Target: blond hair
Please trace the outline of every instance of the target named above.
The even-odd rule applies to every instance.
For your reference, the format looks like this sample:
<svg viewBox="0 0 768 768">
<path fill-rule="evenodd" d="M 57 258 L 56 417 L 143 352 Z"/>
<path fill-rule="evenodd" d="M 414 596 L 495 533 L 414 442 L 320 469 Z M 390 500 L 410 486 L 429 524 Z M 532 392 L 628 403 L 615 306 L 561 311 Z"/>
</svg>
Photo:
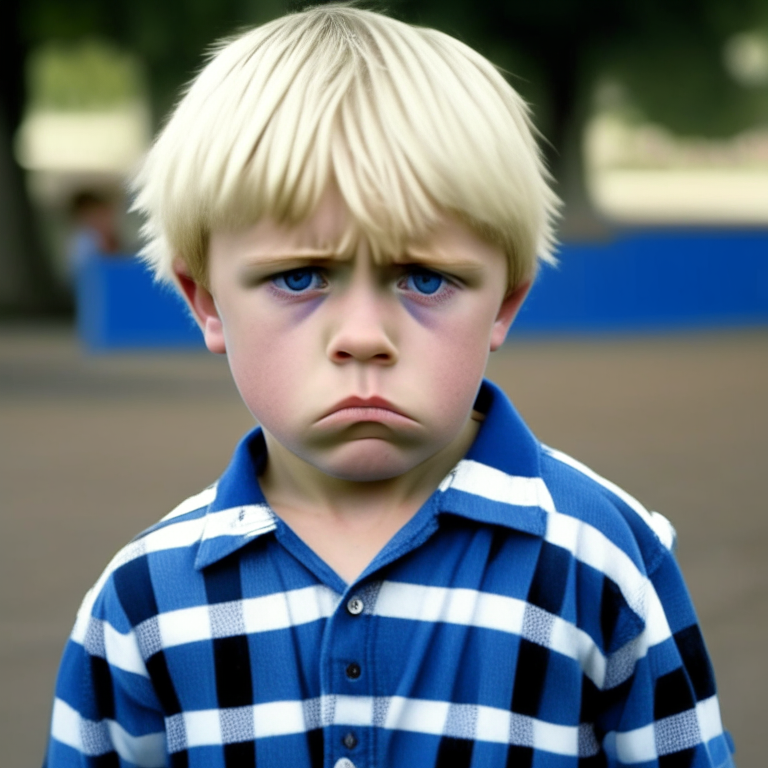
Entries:
<svg viewBox="0 0 768 768">
<path fill-rule="evenodd" d="M 144 213 L 147 244 L 142 254 L 159 279 L 173 280 L 173 259 L 181 259 L 192 278 L 207 286 L 207 251 L 210 232 L 248 227 L 267 215 L 280 223 L 295 224 L 312 215 L 328 185 L 336 183 L 357 232 L 347 235 L 367 238 L 375 254 L 392 257 L 408 243 L 424 239 L 445 212 L 458 216 L 477 233 L 503 248 L 509 259 L 510 288 L 535 274 L 538 259 L 553 262 L 553 225 L 559 201 L 551 190 L 524 101 L 490 62 L 464 44 L 436 30 L 416 27 L 346 4 L 330 4 L 285 16 L 219 44 L 156 140 L 136 181 L 136 209 Z"/>
</svg>

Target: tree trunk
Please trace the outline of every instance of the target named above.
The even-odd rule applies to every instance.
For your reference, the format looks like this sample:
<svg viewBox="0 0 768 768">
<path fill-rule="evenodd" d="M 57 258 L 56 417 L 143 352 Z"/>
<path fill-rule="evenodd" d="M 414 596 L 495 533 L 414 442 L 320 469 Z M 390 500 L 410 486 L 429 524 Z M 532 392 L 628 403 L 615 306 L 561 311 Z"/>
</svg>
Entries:
<svg viewBox="0 0 768 768">
<path fill-rule="evenodd" d="M 547 82 L 552 102 L 552 118 L 549 139 L 552 145 L 548 155 L 549 165 L 556 182 L 555 188 L 564 203 L 563 217 L 560 227 L 560 237 L 564 240 L 601 240 L 610 236 L 611 229 L 608 223 L 595 209 L 588 191 L 584 153 L 584 136 L 591 113 L 592 78 L 575 43 L 552 46 L 559 53 L 550 59 L 547 71 Z"/>
<path fill-rule="evenodd" d="M 4 3 L 0 23 L 0 67 L 4 75 L 0 79 L 0 233 L 0 314 L 37 314 L 60 310 L 66 305 L 58 291 L 50 260 L 46 258 L 26 189 L 24 170 L 17 163 L 13 151 L 13 137 L 20 122 L 24 105 L 24 69 L 26 50 L 20 38 L 20 1 Z"/>
<path fill-rule="evenodd" d="M 29 314 L 46 314 L 63 309 L 64 304 L 56 289 L 53 274 L 43 253 L 35 226 L 34 215 L 26 193 L 24 173 L 16 161 L 12 151 L 12 136 L 0 105 L 0 230 L 3 234 L 0 240 L 0 315 Z"/>
</svg>

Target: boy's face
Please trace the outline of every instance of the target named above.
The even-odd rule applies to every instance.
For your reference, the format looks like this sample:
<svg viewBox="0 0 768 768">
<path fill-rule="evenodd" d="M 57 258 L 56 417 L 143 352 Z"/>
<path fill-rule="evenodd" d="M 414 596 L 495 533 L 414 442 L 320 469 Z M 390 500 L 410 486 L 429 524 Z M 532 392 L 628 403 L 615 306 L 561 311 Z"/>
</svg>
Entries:
<svg viewBox="0 0 768 768">
<path fill-rule="evenodd" d="M 268 218 L 241 232 L 213 232 L 209 252 L 209 291 L 177 272 L 183 289 L 201 324 L 209 350 L 228 355 L 233 376 L 246 405 L 265 431 L 268 447 L 275 441 L 308 464 L 333 477 L 359 481 L 382 480 L 402 475 L 466 436 L 473 404 L 489 353 L 501 344 L 528 287 L 524 286 L 507 295 L 507 260 L 502 250 L 482 240 L 462 224 L 447 217 L 432 239 L 410 249 L 394 262 L 376 264 L 365 241 L 341 257 L 334 248 L 345 229 L 347 211 L 338 194 L 328 192 L 314 216 L 296 226 L 279 226 Z"/>
</svg>

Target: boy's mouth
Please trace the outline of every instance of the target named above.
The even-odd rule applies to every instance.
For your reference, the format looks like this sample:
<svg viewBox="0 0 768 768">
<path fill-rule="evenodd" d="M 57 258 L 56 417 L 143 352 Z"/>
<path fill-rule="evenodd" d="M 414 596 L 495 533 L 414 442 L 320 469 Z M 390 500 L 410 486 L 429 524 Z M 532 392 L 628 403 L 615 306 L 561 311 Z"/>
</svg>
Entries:
<svg viewBox="0 0 768 768">
<path fill-rule="evenodd" d="M 336 404 L 318 420 L 324 425 L 360 422 L 376 422 L 402 425 L 406 423 L 412 424 L 413 420 L 384 398 L 376 396 L 365 398 L 354 396 L 345 399 Z"/>
</svg>

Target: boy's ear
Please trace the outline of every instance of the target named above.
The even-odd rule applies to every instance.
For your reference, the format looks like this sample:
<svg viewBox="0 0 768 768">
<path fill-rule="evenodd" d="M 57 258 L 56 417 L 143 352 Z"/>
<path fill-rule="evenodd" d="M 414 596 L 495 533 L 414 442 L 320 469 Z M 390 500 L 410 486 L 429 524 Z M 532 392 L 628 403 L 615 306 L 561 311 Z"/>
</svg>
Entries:
<svg viewBox="0 0 768 768">
<path fill-rule="evenodd" d="M 186 265 L 177 260 L 173 265 L 173 271 L 180 289 L 198 324 L 202 331 L 207 348 L 213 353 L 222 354 L 226 353 L 226 348 L 222 322 L 212 294 L 189 275 Z"/>
<path fill-rule="evenodd" d="M 520 284 L 507 294 L 502 303 L 491 331 L 491 337 L 490 350 L 494 351 L 502 345 L 506 337 L 507 333 L 513 322 L 532 285 L 532 281 L 528 280 Z"/>
</svg>

